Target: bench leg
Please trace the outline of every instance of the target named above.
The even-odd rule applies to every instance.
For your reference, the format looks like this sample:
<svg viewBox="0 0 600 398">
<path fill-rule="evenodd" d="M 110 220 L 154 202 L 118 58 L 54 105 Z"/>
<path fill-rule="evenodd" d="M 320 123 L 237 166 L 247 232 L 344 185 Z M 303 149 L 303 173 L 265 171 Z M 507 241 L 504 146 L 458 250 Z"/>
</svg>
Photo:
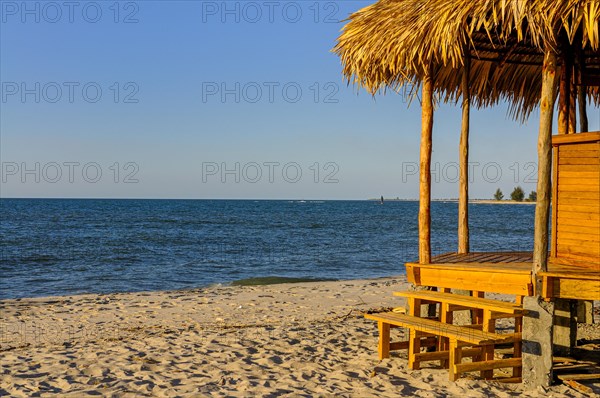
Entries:
<svg viewBox="0 0 600 398">
<path fill-rule="evenodd" d="M 415 355 L 416 354 L 420 353 L 420 335 L 414 328 L 410 328 L 409 333 L 408 367 L 412 370 L 416 370 L 420 369 L 420 364 Z M 417 317 L 421 317 L 421 300 L 410 297 L 408 299 L 409 311 L 409 315 Z"/>
<path fill-rule="evenodd" d="M 409 369 L 414 370 L 420 370 L 420 361 L 416 358 L 416 354 L 420 353 L 421 343 L 421 333 L 417 332 L 414 328 L 410 328 L 409 333 L 409 342 L 408 361 L 408 365 Z"/>
<path fill-rule="evenodd" d="M 453 318 L 452 312 L 449 311 L 449 304 L 445 303 L 441 303 L 440 308 L 440 322 L 448 324 L 452 324 Z M 438 351 L 447 351 L 449 348 L 449 339 L 445 337 L 440 336 L 438 340 Z M 442 368 L 449 368 L 449 359 L 443 359 L 439 361 Z"/>
<path fill-rule="evenodd" d="M 389 358 L 390 348 L 390 324 L 380 321 L 378 322 L 379 336 L 378 351 L 380 360 L 387 358 Z"/>
<path fill-rule="evenodd" d="M 461 349 L 458 344 L 458 340 L 454 339 L 449 339 L 449 381 L 456 381 L 460 376 L 457 369 L 456 365 L 460 365 L 462 358 L 462 353 Z"/>
<path fill-rule="evenodd" d="M 513 358 L 522 358 L 522 342 L 520 339 L 514 342 L 514 349 Z M 522 317 L 517 317 L 515 320 L 515 333 L 522 333 L 522 324 L 523 320 Z M 514 367 L 513 370 L 513 377 L 522 377 L 522 367 Z"/>
<path fill-rule="evenodd" d="M 472 325 L 473 324 L 481 324 L 483 321 L 483 310 L 479 309 L 473 309 L 475 310 L 471 310 Z M 485 298 L 485 292 L 479 291 L 471 291 L 471 295 L 472 297 Z"/>
<path fill-rule="evenodd" d="M 495 332 L 495 321 L 492 317 L 492 310 L 483 310 L 483 331 L 488 332 Z M 494 344 L 482 346 L 482 361 L 489 361 L 494 360 Z M 480 376 L 485 379 L 493 379 L 493 370 L 485 370 L 480 372 Z"/>
<path fill-rule="evenodd" d="M 519 340 L 514 343 L 514 351 L 513 358 L 522 358 L 522 342 L 523 341 Z M 515 333 L 522 333 L 523 318 L 518 316 L 515 320 Z M 522 367 L 513 368 L 513 377 L 522 377 Z M 515 300 L 517 305 L 523 305 L 524 296 L 518 295 Z"/>
</svg>

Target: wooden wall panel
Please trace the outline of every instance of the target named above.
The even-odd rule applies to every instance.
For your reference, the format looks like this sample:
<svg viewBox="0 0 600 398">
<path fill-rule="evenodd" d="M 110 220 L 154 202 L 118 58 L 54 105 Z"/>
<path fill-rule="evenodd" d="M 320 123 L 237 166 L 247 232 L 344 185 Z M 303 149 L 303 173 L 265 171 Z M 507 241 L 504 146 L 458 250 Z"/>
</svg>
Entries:
<svg viewBox="0 0 600 398">
<path fill-rule="evenodd" d="M 554 177 L 553 219 L 552 253 L 553 257 L 565 259 L 573 259 L 573 266 L 592 268 L 597 268 L 600 263 L 600 133 L 577 133 L 570 136 L 561 136 L 553 142 L 555 149 L 555 165 L 556 169 Z"/>
</svg>

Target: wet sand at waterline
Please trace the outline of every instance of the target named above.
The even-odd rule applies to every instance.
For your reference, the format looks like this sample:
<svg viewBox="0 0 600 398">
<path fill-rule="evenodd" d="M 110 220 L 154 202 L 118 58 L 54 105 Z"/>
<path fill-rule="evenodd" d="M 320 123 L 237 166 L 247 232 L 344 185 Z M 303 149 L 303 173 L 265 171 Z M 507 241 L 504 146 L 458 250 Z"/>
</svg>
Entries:
<svg viewBox="0 0 600 398">
<path fill-rule="evenodd" d="M 377 329 L 375 323 L 364 319 L 361 313 L 370 309 L 405 306 L 404 299 L 393 297 L 392 292 L 409 288 L 404 277 L 367 280 L 334 281 L 252 286 L 216 286 L 192 290 L 35 298 L 0 301 L 1 327 L 1 365 L 0 394 L 13 397 L 92 396 L 134 397 L 155 396 L 274 396 L 431 397 L 458 396 L 464 397 L 569 396 L 584 396 L 564 385 L 527 392 L 519 385 L 464 378 L 455 383 L 449 382 L 447 370 L 436 368 L 434 363 L 420 371 L 407 370 L 406 351 L 393 352 L 390 359 L 379 361 L 377 355 Z M 587 326 L 579 337 L 598 337 L 598 325 Z M 398 328 L 395 333 L 407 335 Z"/>
</svg>

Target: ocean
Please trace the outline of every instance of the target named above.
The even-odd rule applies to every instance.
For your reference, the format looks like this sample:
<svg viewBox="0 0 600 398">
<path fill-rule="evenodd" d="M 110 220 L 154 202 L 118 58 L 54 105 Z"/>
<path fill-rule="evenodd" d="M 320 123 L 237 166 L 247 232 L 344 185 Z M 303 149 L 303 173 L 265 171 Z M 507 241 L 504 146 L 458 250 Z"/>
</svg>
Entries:
<svg viewBox="0 0 600 398">
<path fill-rule="evenodd" d="M 94 199 L 0 199 L 0 298 L 16 298 L 59 295 L 181 289 L 232 283 L 244 284 L 280 281 L 372 278 L 405 274 L 404 262 L 416 260 L 418 251 L 418 201 L 388 201 L 382 205 L 375 201 L 253 200 L 130 200 Z M 514 205 L 470 204 L 471 251 L 532 250 L 534 206 Z M 432 202 L 432 250 L 437 254 L 456 250 L 457 202 Z"/>
</svg>

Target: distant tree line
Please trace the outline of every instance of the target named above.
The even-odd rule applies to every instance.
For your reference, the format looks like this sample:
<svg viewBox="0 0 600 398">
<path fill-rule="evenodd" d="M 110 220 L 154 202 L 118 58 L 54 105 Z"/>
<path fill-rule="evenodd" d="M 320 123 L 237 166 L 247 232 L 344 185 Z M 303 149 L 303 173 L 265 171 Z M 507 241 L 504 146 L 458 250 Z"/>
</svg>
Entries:
<svg viewBox="0 0 600 398">
<path fill-rule="evenodd" d="M 520 186 L 516 186 L 510 195 L 510 199 L 513 201 L 521 202 L 524 200 L 534 202 L 537 200 L 537 195 L 536 191 L 531 191 L 527 199 L 525 199 L 525 192 Z M 498 188 L 493 196 L 495 200 L 500 201 L 504 199 L 504 195 L 501 189 Z"/>
</svg>

